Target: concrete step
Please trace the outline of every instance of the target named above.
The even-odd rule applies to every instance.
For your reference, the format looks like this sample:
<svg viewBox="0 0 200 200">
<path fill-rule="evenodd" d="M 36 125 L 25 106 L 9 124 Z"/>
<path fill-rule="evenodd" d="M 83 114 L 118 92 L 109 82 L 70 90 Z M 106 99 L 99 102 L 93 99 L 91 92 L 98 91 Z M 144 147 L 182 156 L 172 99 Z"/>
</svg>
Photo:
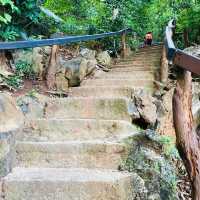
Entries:
<svg viewBox="0 0 200 200">
<path fill-rule="evenodd" d="M 131 55 L 127 57 L 124 58 L 132 58 L 144 56 L 149 57 L 161 57 L 162 53 L 162 50 L 157 49 L 159 50 L 147 51 L 140 51 L 136 52 Z"/>
<path fill-rule="evenodd" d="M 26 123 L 24 128 L 20 134 L 19 132 L 17 139 L 21 141 L 44 142 L 72 141 L 77 140 L 83 141 L 88 140 L 104 140 L 108 141 L 119 140 L 125 137 L 131 136 L 137 132 L 137 128 L 130 123 L 125 121 L 115 120 L 104 120 L 82 119 L 42 119 L 36 120 L 31 120 Z"/>
<path fill-rule="evenodd" d="M 120 66 L 121 67 L 112 68 L 111 72 L 123 72 L 121 73 L 125 72 L 129 72 L 134 74 L 136 72 L 143 73 L 141 72 L 146 72 L 153 73 L 155 70 L 151 68 L 147 67 L 133 67 L 135 66 L 130 67 L 126 67 Z"/>
<path fill-rule="evenodd" d="M 115 97 L 122 98 L 126 97 L 127 98 L 131 98 L 131 95 L 135 89 L 142 89 L 150 91 L 148 92 L 153 92 L 154 90 L 154 88 L 149 86 L 144 87 L 140 86 L 135 87 L 117 86 L 110 86 L 112 87 L 104 86 L 84 86 L 80 87 L 72 88 L 70 92 L 69 93 L 69 97 L 91 97 L 95 98 L 100 97 L 104 97 L 111 98 L 115 96 Z"/>
<path fill-rule="evenodd" d="M 116 69 L 113 69 L 109 72 L 102 72 L 98 74 L 95 74 L 94 77 L 97 78 L 101 77 L 105 78 L 107 77 L 112 78 L 110 77 L 116 78 L 114 77 L 118 78 L 119 76 L 119 78 L 130 79 L 128 78 L 133 79 L 137 79 L 142 78 L 146 79 L 154 77 L 154 74 L 150 72 L 146 71 L 133 71 L 132 73 L 128 72 L 118 71 L 113 71 Z"/>
<path fill-rule="evenodd" d="M 154 56 L 163 54 L 162 53 L 162 49 L 158 49 L 160 48 L 156 49 L 144 50 L 139 49 L 141 50 L 134 52 L 131 56 L 144 54 Z"/>
<path fill-rule="evenodd" d="M 106 86 L 110 87 L 113 86 L 130 87 L 128 86 L 135 87 L 144 87 L 148 86 L 149 87 L 153 87 L 153 80 L 140 79 L 136 80 L 127 79 L 89 79 L 85 81 L 80 85 L 88 87 L 93 86 L 91 87 L 98 86 Z"/>
<path fill-rule="evenodd" d="M 155 56 L 155 57 L 144 55 L 137 55 L 139 56 L 134 56 L 129 59 L 122 59 L 118 60 L 118 62 L 122 62 L 122 63 L 126 62 L 141 61 L 151 62 L 154 61 L 160 61 L 161 56 Z"/>
<path fill-rule="evenodd" d="M 123 172 L 119 172 L 108 170 L 100 170 L 92 169 L 94 170 L 82 169 L 59 169 L 37 168 L 32 168 L 28 169 L 22 168 L 15 168 L 13 172 L 3 179 L 3 190 L 4 200 L 71 200 L 131 200 L 135 198 L 134 193 L 134 187 L 132 183 L 136 175 Z"/>
<path fill-rule="evenodd" d="M 118 169 L 119 167 L 127 157 L 128 153 L 128 146 L 122 143 L 105 141 L 106 140 L 93 140 L 81 141 L 75 140 L 73 141 L 45 142 L 40 142 L 18 141 L 16 144 L 16 166 L 25 167 L 40 167 L 57 168 L 87 168 L 114 169 Z"/>
<path fill-rule="evenodd" d="M 147 73 L 142 72 L 134 73 L 125 73 L 127 72 L 123 73 L 118 72 L 120 73 L 115 72 L 117 73 L 110 72 L 110 73 L 101 74 L 97 75 L 94 76 L 95 79 L 111 79 L 130 80 L 128 79 L 133 80 L 143 79 L 148 80 L 154 80 L 154 75 L 151 73 L 145 72 Z"/>
<path fill-rule="evenodd" d="M 159 46 L 155 47 L 148 47 L 140 48 L 137 52 L 141 53 L 142 52 L 158 52 L 162 51 L 163 47 L 164 46 Z"/>
<path fill-rule="evenodd" d="M 112 69 L 119 68 L 131 68 L 131 67 L 137 70 L 141 70 L 142 71 L 144 69 L 149 69 L 153 68 L 156 69 L 160 68 L 160 64 L 158 63 L 153 63 L 155 64 L 151 63 L 130 63 L 126 64 L 117 64 L 112 66 Z"/>
<path fill-rule="evenodd" d="M 102 119 L 111 120 L 109 119 L 116 120 L 125 120 L 130 121 L 131 119 L 129 113 L 129 108 L 132 103 L 126 98 L 109 98 L 105 97 L 99 98 L 88 98 L 78 97 L 75 97 L 71 98 L 49 98 L 44 102 L 45 106 L 43 109 L 43 113 L 36 114 L 36 113 L 35 109 L 28 108 L 26 109 L 29 109 L 29 117 L 32 113 L 32 116 L 37 116 L 37 118 L 56 119 Z"/>
<path fill-rule="evenodd" d="M 160 64 L 160 60 L 151 61 L 141 60 L 134 60 L 130 61 L 126 61 L 122 62 L 121 61 L 115 64 L 116 65 L 129 65 L 133 64 L 137 66 L 137 65 L 141 65 L 141 64 L 145 65 L 150 66 L 157 64 L 161 65 Z"/>
<path fill-rule="evenodd" d="M 134 89 L 130 87 L 112 86 L 110 87 L 106 86 L 102 86 L 98 87 L 94 86 L 90 87 L 92 86 L 86 87 L 88 86 L 83 86 L 85 87 L 80 87 L 72 88 L 69 93 L 69 97 L 115 97 L 124 97 L 131 98 L 131 95 Z M 104 78 L 106 78 L 105 76 Z"/>
</svg>

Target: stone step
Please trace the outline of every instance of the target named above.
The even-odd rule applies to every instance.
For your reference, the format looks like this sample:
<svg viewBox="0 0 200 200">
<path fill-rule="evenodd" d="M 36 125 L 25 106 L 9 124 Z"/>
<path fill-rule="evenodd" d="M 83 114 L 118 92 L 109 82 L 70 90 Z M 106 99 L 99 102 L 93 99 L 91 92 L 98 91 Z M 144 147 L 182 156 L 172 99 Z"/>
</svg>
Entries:
<svg viewBox="0 0 200 200">
<path fill-rule="evenodd" d="M 150 68 L 156 69 L 160 68 L 160 64 L 158 63 L 153 63 L 155 64 L 151 63 L 152 64 L 146 63 L 148 64 L 144 63 L 130 63 L 126 64 L 117 64 L 112 66 L 112 69 L 119 68 L 131 68 L 131 67 L 136 70 L 140 70 L 142 71 L 144 69 L 152 69 Z"/>
<path fill-rule="evenodd" d="M 160 50 L 156 51 L 149 52 L 151 51 L 147 52 L 149 51 L 144 52 L 146 51 L 142 52 L 143 51 L 134 53 L 132 55 L 124 58 L 122 58 L 122 60 L 127 59 L 142 58 L 142 57 L 147 58 L 153 58 L 158 57 L 156 58 L 161 58 L 162 54 Z"/>
<path fill-rule="evenodd" d="M 131 200 L 135 198 L 133 182 L 136 178 L 136 174 L 131 174 L 124 172 L 118 172 L 110 170 L 100 170 L 92 169 L 94 170 L 82 169 L 59 169 L 37 168 L 32 168 L 28 169 L 22 168 L 15 168 L 13 172 L 3 179 L 3 186 L 2 190 L 4 193 L 4 200 L 71 200 Z"/>
<path fill-rule="evenodd" d="M 70 96 L 68 97 L 95 97 L 93 98 L 102 97 L 106 97 L 111 98 L 114 96 L 120 98 L 126 97 L 127 98 L 131 98 L 131 96 L 134 90 L 136 89 L 140 89 L 147 90 L 151 93 L 153 93 L 154 89 L 153 87 L 148 86 L 144 87 L 140 86 L 134 87 L 129 87 L 123 86 L 125 87 L 119 86 L 110 86 L 112 87 L 104 86 L 84 86 L 80 87 L 72 88 L 68 95 Z"/>
<path fill-rule="evenodd" d="M 116 65 L 132 65 L 130 64 L 138 66 L 136 65 L 143 65 L 141 64 L 145 65 L 150 66 L 156 65 L 154 64 L 160 65 L 160 60 L 149 61 L 143 60 L 134 60 L 130 61 L 126 61 L 122 62 L 121 61 L 115 64 Z"/>
<path fill-rule="evenodd" d="M 141 48 L 137 51 L 140 52 L 150 52 L 161 51 L 163 48 L 163 46 L 155 46 L 153 47 L 147 47 Z"/>
<path fill-rule="evenodd" d="M 94 76 L 95 79 L 117 79 L 124 80 L 122 79 L 129 80 L 127 79 L 136 80 L 141 79 L 150 80 L 154 80 L 154 75 L 152 73 L 146 72 L 145 73 L 143 72 L 128 73 L 124 72 L 125 73 L 115 72 L 117 73 L 111 72 L 107 73 L 105 73 L 97 75 Z"/>
<path fill-rule="evenodd" d="M 128 146 L 122 143 L 105 141 L 106 140 L 93 140 L 81 141 L 75 140 L 73 141 L 45 142 L 41 142 L 17 141 L 16 146 L 16 166 L 25 167 L 35 167 L 62 168 L 89 168 L 112 169 L 118 169 L 119 167 L 127 157 L 128 153 Z"/>
<path fill-rule="evenodd" d="M 31 120 L 26 123 L 24 128 L 20 134 L 19 132 L 17 139 L 21 141 L 43 142 L 64 141 L 69 141 L 78 140 L 82 141 L 89 140 L 96 140 L 103 139 L 107 141 L 119 140 L 125 137 L 131 136 L 137 132 L 137 128 L 130 123 L 125 121 L 115 120 L 103 120 L 81 119 L 47 119 L 40 119 L 36 120 Z"/>
<path fill-rule="evenodd" d="M 161 55 L 157 55 L 154 57 L 149 55 L 143 54 L 139 54 L 141 55 L 134 55 L 130 57 L 127 57 L 123 59 L 119 59 L 114 61 L 115 62 L 122 62 L 137 61 L 144 61 L 148 62 L 149 60 L 149 62 L 156 61 L 160 61 L 161 59 Z"/>
<path fill-rule="evenodd" d="M 134 56 L 129 59 L 122 59 L 118 60 L 118 62 L 122 62 L 122 63 L 126 62 L 139 61 L 144 61 L 149 62 L 156 61 L 160 61 L 161 56 L 160 58 L 160 56 L 151 57 L 153 56 L 141 55 L 137 55 L 139 56 Z"/>
<path fill-rule="evenodd" d="M 97 98 L 92 98 L 74 97 L 72 98 L 48 98 L 43 102 L 44 106 L 41 112 L 38 113 L 34 106 L 32 110 L 30 104 L 27 109 L 28 111 L 28 117 L 34 118 L 34 117 L 38 118 L 55 119 L 102 119 L 111 120 L 109 119 L 116 120 L 124 120 L 131 121 L 129 110 L 132 104 L 129 99 L 125 98 L 109 98 L 105 97 Z"/>
<path fill-rule="evenodd" d="M 111 76 L 118 78 L 118 77 L 125 78 L 129 78 L 129 76 L 131 80 L 132 79 L 145 78 L 145 79 L 150 77 L 150 78 L 154 76 L 155 75 L 151 72 L 145 71 L 133 71 L 132 73 L 128 72 L 120 71 L 115 71 L 115 69 L 113 69 L 109 72 L 104 72 L 97 74 L 96 73 L 94 77 L 96 78 L 101 77 L 113 77 Z"/>
<path fill-rule="evenodd" d="M 139 51 L 133 52 L 134 53 L 130 56 L 145 54 L 153 56 L 160 54 L 162 54 L 162 47 L 161 49 L 159 48 L 155 49 L 151 49 L 145 50 L 144 49 L 142 50 L 140 49 Z"/>
<path fill-rule="evenodd" d="M 112 96 L 119 97 L 124 97 L 131 98 L 131 95 L 134 89 L 130 87 L 112 86 L 110 87 L 106 86 L 102 86 L 98 87 L 94 86 L 90 87 L 92 86 L 86 87 L 88 86 L 83 86 L 85 87 L 80 87 L 72 88 L 70 92 L 69 93 L 69 97 L 114 97 Z M 104 78 L 106 78 L 105 76 Z M 107 78 L 109 78 L 108 76 Z"/>
<path fill-rule="evenodd" d="M 151 61 L 141 60 L 134 60 L 130 61 L 126 61 L 122 62 L 121 61 L 115 64 L 116 65 L 129 65 L 133 64 L 137 66 L 138 65 L 143 65 L 141 64 L 145 65 L 150 66 L 157 64 L 161 65 L 160 64 L 160 60 Z"/>
<path fill-rule="evenodd" d="M 121 67 L 112 68 L 111 72 L 129 72 L 134 74 L 136 72 L 142 73 L 143 72 L 147 72 L 152 73 L 156 70 L 148 67 L 133 67 L 135 66 L 131 67 L 125 67 L 121 66 Z"/>
<path fill-rule="evenodd" d="M 140 79 L 136 80 L 127 79 L 88 79 L 82 83 L 82 87 L 84 86 L 88 87 L 101 86 L 106 86 L 110 87 L 113 86 L 130 87 L 128 86 L 135 87 L 143 87 L 147 86 L 151 87 L 155 86 L 153 84 L 153 80 Z"/>
</svg>

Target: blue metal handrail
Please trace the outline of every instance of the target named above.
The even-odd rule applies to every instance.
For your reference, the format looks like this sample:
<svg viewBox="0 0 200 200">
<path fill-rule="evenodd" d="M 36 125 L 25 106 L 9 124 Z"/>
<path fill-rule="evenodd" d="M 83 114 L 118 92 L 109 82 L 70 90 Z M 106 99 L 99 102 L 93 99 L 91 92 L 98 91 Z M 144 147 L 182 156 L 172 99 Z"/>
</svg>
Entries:
<svg viewBox="0 0 200 200">
<path fill-rule="evenodd" d="M 132 32 L 132 29 L 128 28 L 115 32 L 111 32 L 99 34 L 90 35 L 76 36 L 70 36 L 58 38 L 49 39 L 45 39 L 28 41 L 24 41 L 6 42 L 0 42 L 0 50 L 23 49 L 21 48 L 31 48 L 45 46 L 59 45 L 70 44 L 70 43 L 86 41 L 99 39 L 113 36 L 118 35 L 120 35 Z"/>
</svg>

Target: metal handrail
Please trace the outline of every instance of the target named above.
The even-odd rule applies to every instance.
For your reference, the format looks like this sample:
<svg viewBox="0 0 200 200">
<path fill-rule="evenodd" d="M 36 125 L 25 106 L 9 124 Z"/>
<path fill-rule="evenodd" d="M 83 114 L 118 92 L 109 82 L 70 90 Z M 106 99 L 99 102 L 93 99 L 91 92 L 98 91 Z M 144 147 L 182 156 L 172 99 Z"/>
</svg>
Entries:
<svg viewBox="0 0 200 200">
<path fill-rule="evenodd" d="M 128 28 L 115 32 L 111 32 L 99 34 L 90 35 L 76 36 L 70 36 L 58 38 L 48 39 L 34 40 L 24 41 L 6 42 L 0 42 L 0 50 L 23 49 L 21 48 L 31 48 L 44 46 L 61 45 L 68 44 L 76 42 L 81 42 L 86 41 L 99 39 L 113 36 L 117 35 L 121 35 L 132 32 L 132 29 Z"/>
<path fill-rule="evenodd" d="M 165 46 L 167 54 L 167 58 L 168 58 L 170 64 L 172 64 L 172 63 L 182 68 L 194 73 L 198 75 L 200 75 L 200 58 L 197 57 L 189 54 L 175 47 L 175 45 L 173 41 L 173 36 L 176 26 L 176 22 L 175 20 L 171 20 L 166 28 L 165 35 Z"/>
</svg>

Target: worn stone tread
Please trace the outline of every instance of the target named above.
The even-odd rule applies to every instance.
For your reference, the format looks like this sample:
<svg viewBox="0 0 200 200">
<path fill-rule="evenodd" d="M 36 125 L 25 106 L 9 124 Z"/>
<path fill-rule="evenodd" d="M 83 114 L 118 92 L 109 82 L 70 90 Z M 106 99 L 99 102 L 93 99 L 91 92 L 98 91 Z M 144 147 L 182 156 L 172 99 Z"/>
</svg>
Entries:
<svg viewBox="0 0 200 200">
<path fill-rule="evenodd" d="M 46 199 L 51 200 L 112 200 L 132 200 L 134 196 L 133 188 L 131 183 L 135 175 L 129 173 L 110 170 L 84 169 L 60 169 L 38 168 L 15 168 L 12 173 L 3 179 L 3 192 L 4 200 L 42 200 Z"/>
<path fill-rule="evenodd" d="M 111 140 L 118 139 L 129 136 L 133 135 L 138 132 L 137 127 L 126 121 L 120 120 L 106 120 L 84 119 L 37 119 L 35 120 L 31 120 L 28 122 L 26 122 L 26 127 L 24 127 L 23 131 L 19 133 L 18 140 L 21 141 L 29 141 L 38 142 L 57 141 L 55 142 L 64 141 L 73 141 L 80 140 L 78 141 L 93 140 L 100 140 L 98 139 L 107 140 Z"/>
</svg>

